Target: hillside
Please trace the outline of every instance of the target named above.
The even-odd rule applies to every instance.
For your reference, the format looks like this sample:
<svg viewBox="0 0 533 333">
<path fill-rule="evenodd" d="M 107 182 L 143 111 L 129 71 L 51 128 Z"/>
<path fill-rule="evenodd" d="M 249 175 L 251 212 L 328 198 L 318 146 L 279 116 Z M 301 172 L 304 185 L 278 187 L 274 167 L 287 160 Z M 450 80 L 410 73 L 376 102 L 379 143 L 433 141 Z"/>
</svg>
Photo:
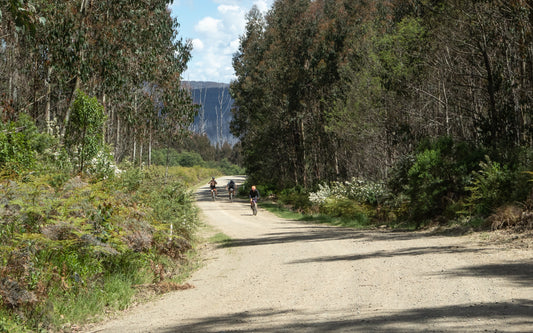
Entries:
<svg viewBox="0 0 533 333">
<path fill-rule="evenodd" d="M 232 117 L 231 109 L 234 102 L 229 93 L 229 84 L 212 82 L 187 81 L 183 83 L 191 90 L 194 103 L 200 105 L 199 113 L 195 118 L 195 122 L 190 126 L 195 133 L 206 134 L 213 145 L 220 144 L 227 142 L 232 145 L 236 143 L 237 139 L 230 132 L 229 127 Z"/>
</svg>

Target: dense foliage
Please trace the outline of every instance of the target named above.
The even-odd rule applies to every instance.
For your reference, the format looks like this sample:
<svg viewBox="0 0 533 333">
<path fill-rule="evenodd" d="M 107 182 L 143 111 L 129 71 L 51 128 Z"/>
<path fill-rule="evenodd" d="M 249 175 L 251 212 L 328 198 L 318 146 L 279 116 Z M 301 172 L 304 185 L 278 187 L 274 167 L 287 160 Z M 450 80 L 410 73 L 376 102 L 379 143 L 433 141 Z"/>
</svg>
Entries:
<svg viewBox="0 0 533 333">
<path fill-rule="evenodd" d="M 244 163 L 252 182 L 276 188 L 303 188 L 309 192 L 334 182 L 346 182 L 354 177 L 373 180 L 387 185 L 387 194 L 380 203 L 373 206 L 374 215 L 421 221 L 441 217 L 459 219 L 469 214 L 486 216 L 505 203 L 526 202 L 532 186 L 523 172 L 532 170 L 533 137 L 532 126 L 533 46 L 532 4 L 525 0 L 508 1 L 344 0 L 277 0 L 265 16 L 254 7 L 248 14 L 246 30 L 233 60 L 237 78 L 230 86 L 235 102 L 232 130 L 241 140 Z"/>
<path fill-rule="evenodd" d="M 3 121 L 16 118 L 21 112 L 30 115 L 36 122 L 38 128 L 72 144 L 73 135 L 84 135 L 78 129 L 88 130 L 87 124 L 77 123 L 87 116 L 87 107 L 80 108 L 76 103 L 79 99 L 77 90 L 96 98 L 102 109 L 90 107 L 92 111 L 103 112 L 101 131 L 106 143 L 113 146 L 112 152 L 118 162 L 127 157 L 140 162 L 155 143 L 165 147 L 168 141 L 175 140 L 192 122 L 197 108 L 193 103 L 187 90 L 182 87 L 180 78 L 190 57 L 191 45 L 178 37 L 178 22 L 171 18 L 167 0 L 139 1 L 122 0 L 90 1 L 10 0 L 0 2 L 0 112 Z M 83 169 L 90 149 L 95 143 L 85 142 L 78 154 L 77 168 Z"/>
<path fill-rule="evenodd" d="M 191 45 L 177 37 L 178 22 L 170 17 L 167 0 L 139 1 L 134 0 L 92 1 L 7 0 L 0 2 L 0 171 L 0 332 L 75 331 L 76 325 L 109 311 L 127 307 L 142 287 L 167 290 L 179 287 L 187 256 L 192 247 L 198 220 L 189 187 L 220 171 L 201 167 L 143 168 L 134 166 L 150 164 L 152 147 L 166 147 L 183 140 L 196 112 L 188 91 L 182 87 L 181 76 L 190 57 Z"/>
<path fill-rule="evenodd" d="M 124 309 L 133 301 L 133 296 L 144 287 L 166 290 L 179 287 L 184 274 L 184 260 L 193 246 L 198 220 L 192 196 L 188 189 L 191 185 L 208 178 L 214 171 L 206 169 L 171 168 L 168 176 L 163 168 L 152 168 L 144 171 L 138 168 L 125 168 L 120 175 L 101 181 L 85 177 L 71 177 L 59 171 L 35 172 L 19 180 L 4 180 L 0 181 L 0 289 L 0 331 L 5 332 L 48 330 L 52 331 L 69 330 L 92 317 L 96 319 L 106 311 Z"/>
</svg>

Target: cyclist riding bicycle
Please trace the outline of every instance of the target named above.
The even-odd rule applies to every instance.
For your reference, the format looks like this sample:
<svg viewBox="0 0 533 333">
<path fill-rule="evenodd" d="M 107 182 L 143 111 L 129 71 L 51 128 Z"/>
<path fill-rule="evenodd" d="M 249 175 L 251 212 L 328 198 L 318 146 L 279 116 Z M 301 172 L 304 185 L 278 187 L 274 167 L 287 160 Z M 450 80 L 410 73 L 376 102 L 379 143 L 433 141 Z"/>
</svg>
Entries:
<svg viewBox="0 0 533 333">
<path fill-rule="evenodd" d="M 235 192 L 235 182 L 232 180 L 230 180 L 226 186 L 227 191 L 228 189 L 228 194 L 231 200 L 231 198 L 232 190 L 234 194 Z"/>
<path fill-rule="evenodd" d="M 260 196 L 259 191 L 257 190 L 255 185 L 253 185 L 250 190 L 249 195 L 251 207 L 253 211 L 254 215 L 258 214 L 257 213 L 257 202 Z"/>
<path fill-rule="evenodd" d="M 216 197 L 217 195 L 217 191 L 216 187 L 217 183 L 214 176 L 213 178 L 212 176 L 212 178 L 208 183 L 210 186 L 211 191 L 214 191 L 215 195 Z"/>
</svg>

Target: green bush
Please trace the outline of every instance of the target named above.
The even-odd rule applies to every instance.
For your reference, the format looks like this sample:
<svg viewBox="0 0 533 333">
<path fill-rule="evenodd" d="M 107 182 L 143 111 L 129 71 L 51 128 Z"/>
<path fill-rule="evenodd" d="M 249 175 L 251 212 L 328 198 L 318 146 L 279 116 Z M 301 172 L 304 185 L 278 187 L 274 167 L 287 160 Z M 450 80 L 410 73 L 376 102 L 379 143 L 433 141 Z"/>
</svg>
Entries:
<svg viewBox="0 0 533 333">
<path fill-rule="evenodd" d="M 487 155 L 486 160 L 479 163 L 480 169 L 472 172 L 472 178 L 470 182 L 466 187 L 470 194 L 467 200 L 473 214 L 486 215 L 490 213 L 496 208 L 504 203 L 508 202 L 512 191 L 512 182 L 515 177 L 507 166 L 503 166 L 496 162 L 491 161 Z"/>
<path fill-rule="evenodd" d="M 441 200 L 446 192 L 448 184 L 446 182 L 443 172 L 444 165 L 438 150 L 426 150 L 416 156 L 415 162 L 408 172 L 409 182 L 407 192 L 411 200 L 411 207 L 414 219 L 417 219 L 430 217 L 434 213 L 440 213 L 443 208 Z"/>
<path fill-rule="evenodd" d="M 161 172 L 144 172 L 137 168 L 126 168 L 118 178 L 88 183 L 87 178 L 77 177 L 66 179 L 64 174 L 31 175 L 20 180 L 13 180 L 0 183 L 0 217 L 5 223 L 0 224 L 0 280 L 9 281 L 9 285 L 0 282 L 0 295 L 10 295 L 9 304 L 4 297 L 0 303 L 0 331 L 56 331 L 68 327 L 68 323 L 81 323 L 109 309 L 125 309 L 137 289 L 133 286 L 159 282 L 163 279 L 177 280 L 192 242 L 197 225 L 197 213 L 190 190 L 172 170 L 166 179 Z M 200 171 L 194 170 L 194 178 Z"/>
<path fill-rule="evenodd" d="M 35 168 L 37 160 L 37 153 L 43 154 L 53 143 L 53 138 L 48 135 L 39 133 L 33 120 L 27 114 L 20 114 L 18 120 L 14 121 L 9 121 L 6 123 L 0 122 L 0 168 L 2 174 L 9 175 L 19 175 Z"/>
<path fill-rule="evenodd" d="M 283 205 L 287 205 L 291 206 L 295 210 L 300 211 L 304 211 L 308 210 L 311 206 L 311 202 L 309 199 L 309 194 L 301 187 L 292 187 L 294 188 L 285 189 L 281 191 L 278 195 L 278 202 Z"/>
<path fill-rule="evenodd" d="M 355 220 L 359 222 L 359 224 L 368 224 L 369 220 L 369 215 L 372 214 L 372 208 L 347 198 L 339 198 L 329 197 L 320 207 L 320 212 L 329 216 L 334 217 L 338 217 L 346 219 Z"/>
<path fill-rule="evenodd" d="M 141 168 L 134 167 L 128 164 L 124 164 L 123 168 L 124 168 L 117 179 L 125 189 L 129 192 L 133 192 L 139 189 L 143 181 L 144 173 Z"/>
<path fill-rule="evenodd" d="M 368 217 L 376 216 L 377 212 L 386 201 L 387 197 L 386 188 L 384 184 L 359 178 L 352 178 L 352 181 L 340 182 L 332 182 L 329 184 L 319 184 L 317 192 L 313 192 L 308 195 L 308 201 L 318 207 L 321 213 L 336 217 L 348 217 L 365 222 Z M 340 207 L 333 207 L 336 203 Z M 362 215 L 366 217 L 361 220 Z"/>
<path fill-rule="evenodd" d="M 81 91 L 77 91 L 75 100 L 73 104 L 71 117 L 67 126 L 67 130 L 65 136 L 65 146 L 71 158 L 77 166 L 80 172 L 84 172 L 87 166 L 90 162 L 103 148 L 103 133 L 102 128 L 105 121 L 105 110 L 102 104 L 97 101 L 96 97 L 91 98 Z"/>
<path fill-rule="evenodd" d="M 199 166 L 203 166 L 205 163 L 200 155 L 200 154 L 193 152 L 183 152 L 178 155 L 178 162 L 180 166 L 187 167 Z"/>
<path fill-rule="evenodd" d="M 179 166 L 178 154 L 180 154 L 174 149 L 169 149 L 155 149 L 152 151 L 152 155 L 151 159 L 152 165 L 169 166 Z"/>
<path fill-rule="evenodd" d="M 433 141 L 426 141 L 422 142 L 413 158 L 407 158 L 400 161 L 393 172 L 389 184 L 395 195 L 403 193 L 409 197 L 409 216 L 419 224 L 426 220 L 439 216 L 444 213 L 454 215 L 448 208 L 455 205 L 459 211 L 461 206 L 456 204 L 467 194 L 465 187 L 468 183 L 471 172 L 476 169 L 478 164 L 482 157 L 482 151 L 465 143 L 456 143 L 446 136 Z"/>
<path fill-rule="evenodd" d="M 101 180 L 108 179 L 114 177 L 117 170 L 114 159 L 113 155 L 111 154 L 109 146 L 104 145 L 94 158 L 88 163 L 87 168 L 87 173 L 93 177 L 97 180 Z"/>
<path fill-rule="evenodd" d="M 170 148 L 168 149 L 157 149 L 152 152 L 152 164 L 156 165 L 167 166 L 181 166 L 185 167 L 204 166 L 206 162 L 202 159 L 201 155 L 195 152 L 178 152 L 174 149 Z"/>
<path fill-rule="evenodd" d="M 220 161 L 216 161 L 214 162 L 212 161 L 207 163 L 207 166 L 216 169 L 220 170 L 223 174 L 228 175 L 241 175 L 245 173 L 244 169 L 236 165 L 231 163 L 227 158 L 225 158 Z"/>
</svg>

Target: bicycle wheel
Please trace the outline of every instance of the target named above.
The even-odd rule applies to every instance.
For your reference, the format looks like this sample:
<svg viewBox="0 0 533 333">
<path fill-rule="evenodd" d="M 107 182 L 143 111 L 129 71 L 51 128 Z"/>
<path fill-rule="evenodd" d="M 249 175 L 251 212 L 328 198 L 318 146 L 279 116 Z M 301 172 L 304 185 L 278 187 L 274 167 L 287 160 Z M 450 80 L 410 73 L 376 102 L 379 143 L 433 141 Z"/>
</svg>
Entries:
<svg viewBox="0 0 533 333">
<path fill-rule="evenodd" d="M 212 200 L 215 201 L 216 201 L 216 198 L 214 190 L 211 190 Z"/>
<path fill-rule="evenodd" d="M 254 201 L 252 205 L 253 215 L 256 216 L 257 214 L 257 203 L 255 202 Z"/>
</svg>

